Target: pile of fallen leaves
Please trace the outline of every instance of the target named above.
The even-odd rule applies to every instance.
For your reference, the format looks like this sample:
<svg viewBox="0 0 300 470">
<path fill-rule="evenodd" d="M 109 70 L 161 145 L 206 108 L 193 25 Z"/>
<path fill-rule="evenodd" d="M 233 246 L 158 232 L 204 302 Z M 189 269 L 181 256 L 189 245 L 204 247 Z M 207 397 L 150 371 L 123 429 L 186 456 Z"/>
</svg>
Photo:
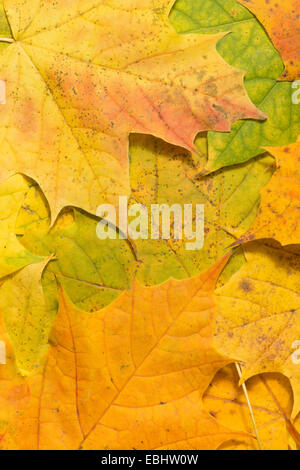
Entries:
<svg viewBox="0 0 300 470">
<path fill-rule="evenodd" d="M 0 364 L 0 449 L 297 449 L 300 444 L 300 338 L 300 102 L 295 97 L 300 77 L 300 6 L 298 0 L 100 0 L 69 1 L 0 0 L 0 79 L 6 84 L 6 103 L 0 105 L 0 342 L 6 346 L 6 364 Z M 205 204 L 205 244 L 201 251 L 187 251 L 182 240 L 98 240 L 96 209 L 102 203 L 118 204 L 119 196 L 127 196 L 130 204 Z"/>
</svg>

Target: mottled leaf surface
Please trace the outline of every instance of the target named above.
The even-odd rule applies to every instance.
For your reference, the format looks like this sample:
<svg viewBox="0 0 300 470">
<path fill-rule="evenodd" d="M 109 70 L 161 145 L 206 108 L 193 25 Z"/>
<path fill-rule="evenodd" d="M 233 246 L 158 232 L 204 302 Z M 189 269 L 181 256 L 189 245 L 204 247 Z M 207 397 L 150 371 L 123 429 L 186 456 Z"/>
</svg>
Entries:
<svg viewBox="0 0 300 470">
<path fill-rule="evenodd" d="M 247 120 L 234 123 L 230 133 L 209 132 L 208 139 L 209 144 L 208 153 L 208 160 L 205 170 L 211 172 L 225 166 L 243 162 L 257 155 L 264 153 L 263 146 L 282 146 L 296 141 L 300 130 L 300 107 L 292 103 L 292 95 L 294 91 L 290 83 L 280 83 L 276 81 L 280 76 L 283 70 L 282 60 L 256 18 L 235 0 L 221 0 L 217 2 L 210 0 L 200 0 L 196 2 L 189 0 L 177 0 L 171 18 L 175 27 L 181 32 L 187 33 L 191 31 L 209 34 L 226 31 L 232 32 L 219 41 L 217 48 L 222 57 L 231 65 L 246 71 L 245 86 L 251 99 L 269 118 L 262 123 L 254 120 Z"/>
<path fill-rule="evenodd" d="M 16 358 L 16 364 L 21 374 L 27 375 L 39 367 L 41 361 L 47 349 L 49 334 L 57 311 L 51 311 L 44 295 L 41 279 L 47 260 L 39 263 L 30 265 L 25 268 L 3 282 L 0 287 L 0 310 L 14 349 Z"/>
<path fill-rule="evenodd" d="M 19 239 L 28 250 L 39 255 L 48 256 L 55 252 L 55 259 L 51 261 L 44 274 L 43 282 L 46 294 L 55 304 L 56 292 L 56 284 L 53 274 L 57 277 L 74 303 L 83 310 L 96 310 L 107 305 L 129 287 L 135 274 L 143 285 L 156 285 L 170 278 L 183 279 L 196 275 L 208 268 L 228 251 L 228 247 L 249 229 L 255 218 L 260 200 L 260 190 L 268 183 L 273 172 L 273 159 L 266 155 L 243 165 L 233 167 L 207 177 L 198 177 L 198 170 L 188 152 L 148 136 L 139 136 L 131 139 L 130 164 L 131 195 L 129 205 L 135 203 L 143 204 L 147 207 L 150 221 L 151 204 L 194 204 L 201 204 L 205 205 L 205 236 L 203 249 L 198 251 L 186 251 L 186 240 L 140 240 L 98 240 L 96 233 L 98 220 L 76 210 L 60 216 L 54 227 L 50 228 L 49 212 L 40 191 L 35 187 L 27 195 L 18 219 L 17 230 Z M 238 250 L 223 273 L 220 282 L 224 283 L 245 262 L 242 251 Z M 149 227 L 149 239 L 152 234 Z"/>
<path fill-rule="evenodd" d="M 24 248 L 16 236 L 16 224 L 17 218 L 26 194 L 29 190 L 29 183 L 25 181 L 23 177 L 17 175 L 6 181 L 0 185 L 0 271 L 0 278 L 4 277 L 28 265 L 42 260 L 39 257 L 34 255 Z"/>
<path fill-rule="evenodd" d="M 251 229 L 242 238 L 242 242 L 260 238 L 272 238 L 278 241 L 283 245 L 300 244 L 300 142 L 287 146 L 276 148 L 268 148 L 267 150 L 274 155 L 276 159 L 277 169 L 270 182 L 262 191 L 262 199 L 258 214 Z"/>
<path fill-rule="evenodd" d="M 201 396 L 215 372 L 226 360 L 214 351 L 212 344 L 212 329 L 215 311 L 212 295 L 217 276 L 223 264 L 224 259 L 207 272 L 193 279 L 182 281 L 171 281 L 154 288 L 146 288 L 135 283 L 131 291 L 125 293 L 109 307 L 94 314 L 88 315 L 74 309 L 63 293 L 60 299 L 60 310 L 51 337 L 52 344 L 46 362 L 36 374 L 28 379 L 20 379 L 16 374 L 11 351 L 9 367 L 0 370 L 1 403 L 0 422 L 2 434 L 1 447 L 5 449 L 92 449 L 120 450 L 129 449 L 215 449 L 224 442 L 236 437 L 245 437 L 245 433 L 235 432 L 221 425 L 204 411 L 201 404 Z"/>
<path fill-rule="evenodd" d="M 279 2 L 275 0 L 237 0 L 243 5 L 253 12 L 263 25 L 270 36 L 275 46 L 280 53 L 285 63 L 285 69 L 282 78 L 286 80 L 294 80 L 300 78 L 300 23 L 299 19 L 300 15 L 300 8 L 298 0 L 289 0 Z"/>
<path fill-rule="evenodd" d="M 265 372 L 280 372 L 290 379 L 294 392 L 294 406 L 293 417 L 299 412 L 299 388 L 300 382 L 299 365 L 293 361 L 294 343 L 300 339 L 300 297 L 299 293 L 300 265 L 299 255 L 276 247 L 269 247 L 255 243 L 246 248 L 247 263 L 232 278 L 226 285 L 216 291 L 218 310 L 215 338 L 215 345 L 219 351 L 244 363 L 243 374 L 244 380 L 257 374 Z"/>
<path fill-rule="evenodd" d="M 0 55 L 0 79 L 7 83 L 7 105 L 0 107 L 1 179 L 17 172 L 23 173 L 37 181 L 48 200 L 54 221 L 63 207 L 72 205 L 94 213 L 101 202 L 118 203 L 117 196 L 129 194 L 128 135 L 133 132 L 152 134 L 172 143 L 192 150 L 195 137 L 199 131 L 211 129 L 223 131 L 229 130 L 232 122 L 245 117 L 260 119 L 266 118 L 250 101 L 244 88 L 242 72 L 228 65 L 219 55 L 215 47 L 220 35 L 178 35 L 170 25 L 168 15 L 173 2 L 169 0 L 129 0 L 114 0 L 102 2 L 98 0 L 84 0 L 80 2 L 50 2 L 4 0 L 3 2 L 14 40 Z"/>
<path fill-rule="evenodd" d="M 288 450 L 289 446 L 287 423 L 290 429 L 293 426 L 290 420 L 293 402 L 293 397 L 291 388 L 288 380 L 280 374 L 262 374 L 249 379 L 246 383 L 248 394 L 252 407 L 263 449 L 266 450 Z M 242 430 L 251 434 L 253 431 L 253 425 L 250 415 L 248 406 L 243 389 L 239 385 L 239 377 L 234 365 L 230 365 L 218 372 L 206 392 L 203 398 L 204 408 L 213 417 L 223 424 L 233 429 Z M 235 450 L 241 450 L 242 445 L 244 450 L 258 450 L 257 440 L 253 439 L 246 440 L 237 447 L 237 443 L 225 443 L 222 450 L 228 449 L 228 446 Z"/>
</svg>

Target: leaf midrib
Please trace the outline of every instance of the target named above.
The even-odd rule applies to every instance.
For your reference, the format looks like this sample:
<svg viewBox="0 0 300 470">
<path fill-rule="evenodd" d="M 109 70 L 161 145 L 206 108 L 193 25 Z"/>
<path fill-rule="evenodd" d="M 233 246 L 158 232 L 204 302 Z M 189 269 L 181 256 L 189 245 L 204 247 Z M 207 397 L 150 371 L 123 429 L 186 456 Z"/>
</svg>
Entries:
<svg viewBox="0 0 300 470">
<path fill-rule="evenodd" d="M 135 375 L 138 370 L 159 344 L 163 337 L 165 337 L 183 312 L 187 307 L 191 301 L 190 298 L 185 306 L 179 311 L 177 315 L 161 335 L 161 336 L 156 339 L 155 343 L 147 353 L 140 364 L 134 366 L 134 370 L 129 376 L 126 381 L 107 406 L 95 423 L 84 437 L 78 448 L 79 451 L 83 445 L 93 432 L 100 423 L 103 418 L 110 409 L 114 404 L 124 390 Z M 217 266 L 214 271 L 210 273 L 210 276 L 204 279 L 192 297 L 192 299 L 196 297 L 198 293 L 202 290 L 206 283 L 209 282 L 211 277 L 213 277 L 215 272 L 220 268 Z M 132 288 L 132 299 L 131 316 L 133 311 L 134 305 L 134 285 Z"/>
</svg>

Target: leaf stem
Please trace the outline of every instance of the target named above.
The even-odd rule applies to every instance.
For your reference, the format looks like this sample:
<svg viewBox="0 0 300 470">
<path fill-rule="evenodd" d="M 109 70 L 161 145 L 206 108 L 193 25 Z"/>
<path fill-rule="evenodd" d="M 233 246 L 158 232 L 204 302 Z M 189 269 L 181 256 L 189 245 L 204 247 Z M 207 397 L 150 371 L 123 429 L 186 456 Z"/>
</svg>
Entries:
<svg viewBox="0 0 300 470">
<path fill-rule="evenodd" d="M 290 420 L 286 415 L 278 400 L 269 386 L 267 382 L 263 376 L 261 376 L 261 379 L 265 387 L 268 391 L 269 393 L 272 397 L 279 411 L 284 419 L 286 423 L 287 429 L 289 433 L 294 440 L 298 447 L 300 447 L 300 435 Z"/>
<path fill-rule="evenodd" d="M 6 38 L 0 37 L 0 42 L 13 43 L 14 41 L 14 39 L 10 38 Z"/>
<path fill-rule="evenodd" d="M 242 386 L 247 402 L 251 418 L 253 425 L 254 430 L 258 444 L 259 448 L 259 450 L 263 450 L 263 449 L 259 434 L 254 415 L 251 403 L 249 397 L 247 389 L 245 383 L 243 383 Z M 242 371 L 239 363 L 235 363 L 238 374 L 241 379 L 242 377 Z"/>
</svg>

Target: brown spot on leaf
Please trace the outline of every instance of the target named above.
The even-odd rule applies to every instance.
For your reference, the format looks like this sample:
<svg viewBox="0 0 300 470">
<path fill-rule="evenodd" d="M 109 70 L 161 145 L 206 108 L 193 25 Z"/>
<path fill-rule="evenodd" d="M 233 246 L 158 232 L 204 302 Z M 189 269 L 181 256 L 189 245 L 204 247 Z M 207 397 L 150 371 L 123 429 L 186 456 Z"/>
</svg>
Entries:
<svg viewBox="0 0 300 470">
<path fill-rule="evenodd" d="M 250 292 L 254 289 L 253 288 L 250 281 L 248 280 L 244 279 L 240 282 L 239 286 L 241 290 L 242 289 L 245 292 Z"/>
</svg>

